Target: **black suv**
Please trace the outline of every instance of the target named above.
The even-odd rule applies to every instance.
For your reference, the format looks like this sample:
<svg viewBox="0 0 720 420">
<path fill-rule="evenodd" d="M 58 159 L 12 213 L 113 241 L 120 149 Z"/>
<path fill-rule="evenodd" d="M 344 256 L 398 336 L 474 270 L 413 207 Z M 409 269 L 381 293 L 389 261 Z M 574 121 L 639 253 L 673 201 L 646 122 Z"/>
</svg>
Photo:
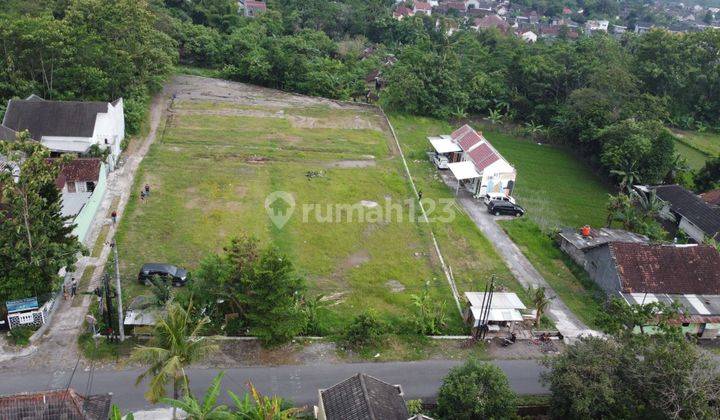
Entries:
<svg viewBox="0 0 720 420">
<path fill-rule="evenodd" d="M 524 215 L 525 211 L 521 206 L 505 201 L 493 200 L 488 205 L 488 212 L 497 216 L 504 215 L 513 215 L 517 217 Z"/>
<path fill-rule="evenodd" d="M 185 285 L 188 275 L 188 271 L 186 270 L 170 264 L 156 263 L 148 263 L 143 265 L 138 275 L 138 280 L 141 284 L 150 285 L 153 277 L 158 276 L 166 282 L 171 281 L 173 286 L 179 287 Z"/>
</svg>

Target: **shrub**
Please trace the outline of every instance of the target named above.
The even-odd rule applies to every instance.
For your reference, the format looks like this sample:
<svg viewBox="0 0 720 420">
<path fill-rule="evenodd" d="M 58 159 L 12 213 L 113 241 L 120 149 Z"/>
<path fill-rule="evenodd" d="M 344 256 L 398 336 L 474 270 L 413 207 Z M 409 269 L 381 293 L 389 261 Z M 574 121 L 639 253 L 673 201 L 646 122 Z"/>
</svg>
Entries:
<svg viewBox="0 0 720 420">
<path fill-rule="evenodd" d="M 27 327 L 18 327 L 10 330 L 9 337 L 11 344 L 18 346 L 25 346 L 29 345 L 30 341 L 29 340 L 35 330 Z"/>
<path fill-rule="evenodd" d="M 495 365 L 469 360 L 466 364 L 453 368 L 445 378 L 439 392 L 436 413 L 439 418 L 458 419 L 475 419 L 510 418 L 516 413 L 516 397 L 503 371 Z"/>
<path fill-rule="evenodd" d="M 386 327 L 377 317 L 374 311 L 369 310 L 355 317 L 347 329 L 343 337 L 342 341 L 346 346 L 357 349 L 369 346 L 379 345 L 384 337 L 385 333 Z"/>
</svg>

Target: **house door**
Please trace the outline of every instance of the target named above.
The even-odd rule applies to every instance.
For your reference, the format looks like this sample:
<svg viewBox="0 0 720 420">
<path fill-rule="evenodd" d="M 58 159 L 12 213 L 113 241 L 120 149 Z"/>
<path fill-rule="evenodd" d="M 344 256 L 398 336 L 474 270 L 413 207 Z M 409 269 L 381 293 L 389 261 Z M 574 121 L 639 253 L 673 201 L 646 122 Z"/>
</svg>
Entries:
<svg viewBox="0 0 720 420">
<path fill-rule="evenodd" d="M 514 187 L 514 180 L 509 180 L 506 186 L 507 191 L 507 195 L 510 195 L 511 197 Z"/>
</svg>

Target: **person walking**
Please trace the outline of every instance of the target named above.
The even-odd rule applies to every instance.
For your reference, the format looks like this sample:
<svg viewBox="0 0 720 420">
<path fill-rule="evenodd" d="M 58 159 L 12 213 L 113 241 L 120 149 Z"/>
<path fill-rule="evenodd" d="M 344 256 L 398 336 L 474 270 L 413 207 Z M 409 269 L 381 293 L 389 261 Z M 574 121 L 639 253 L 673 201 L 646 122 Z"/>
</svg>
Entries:
<svg viewBox="0 0 720 420">
<path fill-rule="evenodd" d="M 145 195 L 148 196 L 150 195 L 150 188 L 149 184 L 145 184 L 144 188 L 145 192 Z"/>
<path fill-rule="evenodd" d="M 62 288 L 63 300 L 67 300 L 68 298 L 68 294 L 67 285 L 64 283 L 63 282 Z"/>
<path fill-rule="evenodd" d="M 77 292 L 77 282 L 75 278 L 73 277 L 71 281 L 71 298 L 74 298 Z"/>
<path fill-rule="evenodd" d="M 111 216 L 113 225 L 115 225 L 117 221 L 117 213 L 116 211 L 112 211 Z"/>
<path fill-rule="evenodd" d="M 423 196 L 423 194 L 422 190 L 418 190 L 418 200 L 422 200 Z"/>
</svg>

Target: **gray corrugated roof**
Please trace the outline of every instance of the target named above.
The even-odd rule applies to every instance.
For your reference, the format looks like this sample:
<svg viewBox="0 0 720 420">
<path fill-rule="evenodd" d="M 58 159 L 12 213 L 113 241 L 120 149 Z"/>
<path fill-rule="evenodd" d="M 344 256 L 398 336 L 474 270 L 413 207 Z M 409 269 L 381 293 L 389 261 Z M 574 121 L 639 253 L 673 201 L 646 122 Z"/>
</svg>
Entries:
<svg viewBox="0 0 720 420">
<path fill-rule="evenodd" d="M 398 387 L 389 384 L 366 374 L 358 374 L 320 392 L 327 420 L 407 420 L 409 416 L 404 400 Z"/>
<path fill-rule="evenodd" d="M 720 209 L 712 206 L 705 202 L 698 196 L 682 187 L 675 185 L 664 185 L 653 187 L 660 199 L 669 203 L 672 211 L 677 213 L 684 217 L 704 232 L 708 236 L 712 238 L 716 237 L 720 231 Z"/>
<path fill-rule="evenodd" d="M 17 133 L 16 131 L 2 125 L 0 125 L 0 140 L 12 141 L 16 140 Z"/>
<path fill-rule="evenodd" d="M 16 131 L 21 131 L 27 129 L 35 140 L 41 140 L 43 136 L 86 137 L 92 137 L 97 114 L 108 112 L 108 102 L 49 101 L 32 99 L 30 100 L 10 100 L 3 121 L 4 126 Z"/>
<path fill-rule="evenodd" d="M 569 242 L 575 247 L 581 250 L 585 250 L 591 248 L 601 245 L 605 243 L 614 242 L 644 243 L 648 243 L 649 239 L 645 236 L 619 229 L 602 228 L 598 229 L 591 229 L 591 234 L 587 237 L 583 236 L 578 229 L 572 229 L 568 228 L 563 230 L 558 234 Z"/>
</svg>

